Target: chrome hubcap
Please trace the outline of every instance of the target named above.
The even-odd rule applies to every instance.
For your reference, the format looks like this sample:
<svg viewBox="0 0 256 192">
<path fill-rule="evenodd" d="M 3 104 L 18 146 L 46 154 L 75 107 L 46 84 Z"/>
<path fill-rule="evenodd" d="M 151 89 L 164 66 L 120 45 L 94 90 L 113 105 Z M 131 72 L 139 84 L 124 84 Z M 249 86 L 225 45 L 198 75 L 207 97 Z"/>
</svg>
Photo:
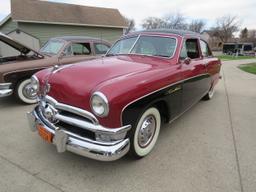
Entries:
<svg viewBox="0 0 256 192">
<path fill-rule="evenodd" d="M 144 148 L 148 146 L 151 142 L 154 136 L 156 128 L 156 118 L 155 120 L 154 116 L 150 115 L 145 118 L 140 128 L 138 138 L 138 143 L 141 148 Z"/>
<path fill-rule="evenodd" d="M 29 99 L 34 100 L 36 99 L 37 93 L 36 89 L 34 89 L 32 85 L 29 83 L 27 84 L 23 87 L 23 88 L 22 92 L 25 97 Z"/>
</svg>

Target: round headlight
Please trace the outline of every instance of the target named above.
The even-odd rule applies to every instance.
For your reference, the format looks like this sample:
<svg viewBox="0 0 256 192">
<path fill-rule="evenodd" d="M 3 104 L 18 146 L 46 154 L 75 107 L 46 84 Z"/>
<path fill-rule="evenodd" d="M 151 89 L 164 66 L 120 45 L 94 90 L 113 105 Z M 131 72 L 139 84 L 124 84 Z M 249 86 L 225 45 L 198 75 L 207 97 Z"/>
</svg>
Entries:
<svg viewBox="0 0 256 192">
<path fill-rule="evenodd" d="M 31 88 L 33 91 L 33 92 L 37 93 L 39 90 L 39 80 L 38 79 L 34 74 L 31 78 Z"/>
<path fill-rule="evenodd" d="M 91 100 L 91 107 L 94 113 L 98 116 L 103 117 L 107 116 L 109 112 L 109 108 L 108 101 L 106 97 L 103 93 L 99 92 L 96 92 L 92 95 Z"/>
</svg>

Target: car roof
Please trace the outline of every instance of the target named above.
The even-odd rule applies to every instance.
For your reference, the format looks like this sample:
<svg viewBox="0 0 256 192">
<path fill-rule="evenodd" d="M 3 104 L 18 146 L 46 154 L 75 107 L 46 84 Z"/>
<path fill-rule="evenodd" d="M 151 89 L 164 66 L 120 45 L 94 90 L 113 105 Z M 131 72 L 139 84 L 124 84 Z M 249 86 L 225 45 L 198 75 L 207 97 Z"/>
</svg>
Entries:
<svg viewBox="0 0 256 192">
<path fill-rule="evenodd" d="M 194 32 L 186 30 L 167 29 L 151 29 L 147 30 L 143 30 L 135 32 L 133 32 L 126 35 L 128 36 L 134 34 L 150 33 L 163 34 L 172 34 L 177 35 L 183 37 L 189 36 L 190 37 L 197 37 L 195 38 L 201 37 L 199 38 L 204 39 L 204 37 L 199 33 Z"/>
<path fill-rule="evenodd" d="M 52 40 L 57 39 L 67 41 L 95 41 L 100 42 L 98 41 L 106 42 L 108 42 L 102 39 L 98 38 L 97 38 L 86 36 L 62 36 L 60 37 L 55 37 L 50 39 Z"/>
</svg>

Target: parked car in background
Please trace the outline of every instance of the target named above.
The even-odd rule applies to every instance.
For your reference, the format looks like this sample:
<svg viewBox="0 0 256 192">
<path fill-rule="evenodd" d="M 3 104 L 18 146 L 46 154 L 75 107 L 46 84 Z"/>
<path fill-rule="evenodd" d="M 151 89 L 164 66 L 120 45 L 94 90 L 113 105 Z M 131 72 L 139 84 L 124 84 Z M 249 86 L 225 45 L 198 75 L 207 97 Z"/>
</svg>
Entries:
<svg viewBox="0 0 256 192">
<path fill-rule="evenodd" d="M 13 94 L 24 103 L 31 104 L 36 102 L 36 94 L 30 85 L 30 79 L 33 74 L 38 71 L 55 65 L 63 65 L 78 62 L 80 61 L 94 59 L 101 56 L 105 54 L 111 45 L 106 41 L 99 39 L 88 37 L 78 37 L 72 36 L 51 38 L 38 52 L 12 39 L 5 35 L 0 33 L 1 48 L 4 49 L 1 54 L 0 61 L 0 97 L 8 96 Z M 12 49 L 11 53 L 17 53 L 14 55 L 8 55 L 8 50 Z"/>
<path fill-rule="evenodd" d="M 221 64 L 220 60 L 214 57 L 208 45 L 199 34 L 185 31 L 165 30 L 151 30 L 132 33 L 125 36 L 115 43 L 103 59 L 99 59 L 83 62 L 63 68 L 43 70 L 34 75 L 31 80 L 33 85 L 37 91 L 39 99 L 39 103 L 32 112 L 27 114 L 32 131 L 38 131 L 39 135 L 45 140 L 56 145 L 58 152 L 70 151 L 94 159 L 105 161 L 112 161 L 120 158 L 129 152 L 135 157 L 141 158 L 149 154 L 156 144 L 162 123 L 172 122 L 202 98 L 208 100 L 213 97 L 215 86 L 219 80 Z"/>
<path fill-rule="evenodd" d="M 254 44 L 252 43 L 224 43 L 223 46 L 223 53 L 229 55 L 234 55 L 236 54 L 240 56 L 251 56 L 249 55 L 253 56 L 254 54 Z"/>
</svg>

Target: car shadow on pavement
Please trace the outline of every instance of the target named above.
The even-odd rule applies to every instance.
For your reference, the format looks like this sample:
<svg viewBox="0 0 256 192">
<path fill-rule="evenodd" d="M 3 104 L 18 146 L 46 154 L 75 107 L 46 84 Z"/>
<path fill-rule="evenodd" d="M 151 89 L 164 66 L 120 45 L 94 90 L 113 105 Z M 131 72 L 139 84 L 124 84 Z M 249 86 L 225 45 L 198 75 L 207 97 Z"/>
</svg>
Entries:
<svg viewBox="0 0 256 192">
<path fill-rule="evenodd" d="M 8 96 L 10 97 L 6 97 L 0 98 L 0 109 L 2 108 L 9 107 L 13 107 L 24 106 L 24 104 L 23 104 L 17 100 L 14 96 Z"/>
</svg>

